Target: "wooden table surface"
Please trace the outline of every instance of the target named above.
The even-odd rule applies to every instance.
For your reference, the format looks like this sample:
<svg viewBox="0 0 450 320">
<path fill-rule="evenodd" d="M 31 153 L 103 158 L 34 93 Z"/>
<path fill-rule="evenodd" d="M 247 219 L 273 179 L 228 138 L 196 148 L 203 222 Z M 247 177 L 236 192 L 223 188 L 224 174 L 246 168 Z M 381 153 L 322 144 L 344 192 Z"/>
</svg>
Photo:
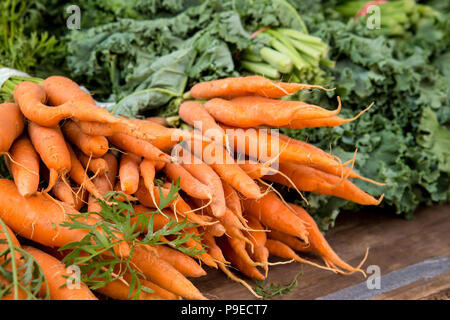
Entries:
<svg viewBox="0 0 450 320">
<path fill-rule="evenodd" d="M 373 212 L 344 213 L 337 218 L 335 227 L 326 234 L 326 238 L 334 249 L 342 258 L 353 266 L 358 265 L 363 257 L 366 248 L 370 248 L 369 255 L 363 269 L 371 265 L 379 266 L 381 274 L 380 289 L 375 291 L 367 289 L 366 279 L 360 274 L 345 276 L 334 274 L 328 271 L 297 263 L 271 266 L 268 281 L 285 284 L 290 282 L 302 267 L 303 275 L 299 277 L 299 286 L 289 294 L 278 299 L 443 299 L 449 299 L 450 293 L 450 205 L 442 205 L 417 210 L 414 220 L 409 221 L 391 213 Z M 192 281 L 209 299 L 256 299 L 243 286 L 232 281 L 219 271 L 209 268 L 206 276 Z M 247 281 L 253 285 L 252 279 Z"/>
</svg>

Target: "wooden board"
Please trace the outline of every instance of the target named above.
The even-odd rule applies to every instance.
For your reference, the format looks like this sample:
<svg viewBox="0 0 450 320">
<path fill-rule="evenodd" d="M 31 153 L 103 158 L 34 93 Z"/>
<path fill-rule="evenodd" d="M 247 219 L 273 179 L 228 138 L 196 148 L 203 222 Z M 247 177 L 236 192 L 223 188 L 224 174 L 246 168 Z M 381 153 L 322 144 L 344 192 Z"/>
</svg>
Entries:
<svg viewBox="0 0 450 320">
<path fill-rule="evenodd" d="M 364 267 L 371 265 L 376 265 L 380 267 L 382 283 L 383 277 L 397 271 L 397 275 L 403 276 L 401 272 L 404 268 L 425 262 L 435 258 L 443 258 L 447 264 L 450 257 L 450 205 L 443 205 L 418 210 L 414 220 L 409 221 L 395 215 L 381 212 L 365 212 L 341 214 L 337 219 L 335 228 L 329 231 L 326 236 L 330 244 L 343 259 L 352 265 L 358 265 L 364 254 L 366 248 L 370 248 L 369 255 Z M 306 265 L 293 263 L 286 265 L 271 266 L 268 281 L 285 284 L 291 281 L 302 267 L 304 273 L 299 279 L 299 285 L 293 292 L 279 299 L 315 299 L 338 293 L 342 290 L 357 285 L 363 286 L 366 280 L 361 274 L 346 276 L 338 275 Z M 435 277 L 414 281 L 388 292 L 383 292 L 372 299 L 448 299 L 450 290 L 450 269 Z M 219 271 L 207 268 L 208 276 L 193 280 L 194 284 L 210 299 L 255 299 L 243 286 L 232 281 Z M 353 295 L 354 299 L 361 298 Z M 253 285 L 252 280 L 247 281 Z M 446 265 L 443 270 L 448 270 Z"/>
</svg>

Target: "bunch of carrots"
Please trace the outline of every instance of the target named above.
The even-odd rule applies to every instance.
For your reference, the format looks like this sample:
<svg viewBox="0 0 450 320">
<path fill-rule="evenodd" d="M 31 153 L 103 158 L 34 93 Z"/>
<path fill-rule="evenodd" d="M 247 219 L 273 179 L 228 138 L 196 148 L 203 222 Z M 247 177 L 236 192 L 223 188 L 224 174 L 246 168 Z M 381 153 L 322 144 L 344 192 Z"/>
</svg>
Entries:
<svg viewBox="0 0 450 320">
<path fill-rule="evenodd" d="M 257 297 L 251 286 L 231 269 L 236 269 L 246 277 L 261 280 L 266 278 L 270 266 L 269 255 L 309 264 L 339 274 L 363 273 L 361 266 L 353 267 L 342 260 L 328 244 L 312 217 L 300 206 L 286 202 L 271 182 L 294 188 L 300 193 L 306 191 L 335 196 L 366 205 L 378 205 L 382 199 L 375 199 L 352 183 L 349 178 L 365 179 L 352 170 L 353 159 L 344 163 L 338 158 L 305 142 L 292 139 L 281 134 L 255 130 L 256 134 L 246 134 L 252 128 L 298 128 L 336 126 L 355 119 L 344 119 L 338 116 L 340 105 L 333 111 L 298 101 L 278 100 L 299 90 L 322 87 L 294 83 L 274 82 L 259 76 L 229 78 L 196 84 L 189 92 L 192 99 L 181 103 L 179 117 L 194 128 L 182 129 L 166 127 L 161 118 L 131 119 L 116 116 L 97 106 L 93 98 L 70 79 L 54 75 L 39 83 L 23 81 L 14 88 L 14 103 L 0 104 L 0 151 L 5 158 L 13 180 L 0 178 L 0 264 L 5 270 L 24 265 L 23 256 L 28 255 L 38 264 L 46 279 L 39 292 L 53 299 L 98 299 L 91 291 L 116 299 L 131 299 L 139 289 L 139 299 L 206 299 L 188 278 L 207 275 L 203 265 L 220 269 L 231 279 L 244 285 Z M 112 238 L 113 246 L 109 250 L 89 249 L 83 254 L 119 260 L 113 278 L 96 287 L 83 284 L 77 288 L 64 287 L 69 273 L 63 258 L 71 255 L 88 232 L 94 232 L 99 239 Z M 134 238 L 122 231 L 108 232 L 99 226 L 109 221 L 104 208 L 120 207 L 122 202 L 130 204 L 121 214 L 131 219 L 135 230 L 140 229 Z M 0 275 L 0 288 L 11 288 L 2 298 L 19 299 L 27 297 L 26 285 L 11 285 L 11 280 Z M 190 222 L 177 232 L 183 240 L 180 246 L 171 246 L 174 236 L 164 232 L 174 227 L 173 222 Z M 325 264 L 315 263 L 299 256 L 299 251 L 318 254 Z M 253 148 L 269 157 L 263 160 L 253 157 Z M 149 235 L 158 235 L 157 244 L 142 241 Z M 131 276 L 136 273 L 140 286 L 136 286 Z M 75 220 L 81 227 L 68 227 Z M 97 269 L 86 271 L 90 274 L 100 274 Z M 22 247 L 15 235 L 27 243 Z M 7 245 L 16 249 L 7 251 Z M 192 249 L 189 255 L 183 249 Z"/>
</svg>

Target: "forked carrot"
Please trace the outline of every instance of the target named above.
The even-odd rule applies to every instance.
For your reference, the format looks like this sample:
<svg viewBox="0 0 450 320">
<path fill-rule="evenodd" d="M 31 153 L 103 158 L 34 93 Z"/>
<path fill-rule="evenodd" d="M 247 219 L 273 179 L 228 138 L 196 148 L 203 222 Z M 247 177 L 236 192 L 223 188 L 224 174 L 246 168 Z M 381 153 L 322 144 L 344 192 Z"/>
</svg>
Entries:
<svg viewBox="0 0 450 320">
<path fill-rule="evenodd" d="M 219 98 L 215 98 L 210 100 L 205 103 L 205 108 L 208 112 L 217 121 L 229 125 L 244 128 L 254 127 L 264 125 L 272 127 L 281 127 L 286 126 L 295 121 L 325 118 L 333 116 L 340 112 L 341 106 L 340 99 L 338 99 L 339 104 L 337 109 L 332 111 L 313 105 L 298 101 L 276 100 L 253 96 L 246 96 L 227 100 Z"/>
<path fill-rule="evenodd" d="M 272 81 L 261 76 L 249 76 L 245 77 L 234 77 L 198 83 L 191 88 L 190 95 L 196 99 L 208 99 L 216 97 L 222 97 L 227 98 L 239 96 L 258 95 L 263 97 L 278 98 L 292 94 L 299 90 L 319 88 L 320 89 L 324 89 L 323 87 L 315 85 L 300 84 L 296 83 L 276 82 Z"/>
<path fill-rule="evenodd" d="M 74 181 L 80 186 L 86 188 L 87 191 L 97 199 L 104 200 L 103 196 L 96 187 L 91 180 L 87 174 L 81 163 L 76 156 L 76 155 L 71 146 L 67 144 L 67 147 L 69 151 L 71 160 L 71 168 L 69 172 L 70 177 Z"/>
<path fill-rule="evenodd" d="M 382 201 L 383 197 L 376 199 L 359 188 L 356 185 L 349 181 L 336 176 L 307 166 L 290 163 L 280 163 L 280 167 L 279 169 L 284 175 L 277 174 L 264 177 L 264 179 L 290 187 L 294 185 L 299 190 L 335 196 L 363 205 L 377 205 Z M 285 177 L 289 177 L 290 181 Z"/>
<path fill-rule="evenodd" d="M 121 124 L 124 128 L 123 132 L 139 138 L 152 138 L 149 134 L 144 131 L 140 130 L 130 120 L 116 117 L 103 108 L 96 105 L 94 100 L 74 82 L 68 78 L 59 76 L 51 76 L 43 81 L 41 84 L 25 81 L 16 86 L 14 90 L 14 99 L 19 105 L 22 112 L 26 118 L 43 126 L 52 127 L 56 125 L 64 118 L 70 118 L 85 121 L 90 121 L 114 124 Z M 44 103 L 47 101 L 54 107 L 49 106 Z"/>
<path fill-rule="evenodd" d="M 51 128 L 41 126 L 33 122 L 29 122 L 28 127 L 28 131 L 30 139 L 35 149 L 44 163 L 50 171 L 48 187 L 44 191 L 50 191 L 59 177 L 65 178 L 65 176 L 71 169 L 71 156 L 61 131 L 58 126 Z"/>
<path fill-rule="evenodd" d="M 353 118 L 345 119 L 338 116 L 333 116 L 325 118 L 315 119 L 301 119 L 303 120 L 296 119 L 292 120 L 289 124 L 284 127 L 288 128 L 297 129 L 321 127 L 332 127 L 339 126 L 345 123 L 351 122 L 357 119 L 374 105 L 372 102 L 367 108 L 363 110 L 354 117 Z"/>
<path fill-rule="evenodd" d="M 367 252 L 365 257 L 362 261 L 360 265 L 356 268 L 351 266 L 342 260 L 334 251 L 328 243 L 323 235 L 320 231 L 315 221 L 304 209 L 299 206 L 292 204 L 288 204 L 294 211 L 296 215 L 306 223 L 309 234 L 310 245 L 311 247 L 310 251 L 314 252 L 321 256 L 324 261 L 333 268 L 337 270 L 338 272 L 342 272 L 338 267 L 350 273 L 361 272 L 364 276 L 365 274 L 360 267 L 364 262 L 367 256 Z"/>
</svg>

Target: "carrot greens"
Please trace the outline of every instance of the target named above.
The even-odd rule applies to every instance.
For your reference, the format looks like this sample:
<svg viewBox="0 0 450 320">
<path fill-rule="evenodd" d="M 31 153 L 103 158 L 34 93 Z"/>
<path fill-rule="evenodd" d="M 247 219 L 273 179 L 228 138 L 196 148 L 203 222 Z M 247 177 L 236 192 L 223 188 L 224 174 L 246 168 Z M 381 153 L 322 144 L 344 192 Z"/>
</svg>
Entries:
<svg viewBox="0 0 450 320">
<path fill-rule="evenodd" d="M 136 291 L 132 299 L 139 299 L 140 291 L 153 292 L 148 288 L 142 285 L 140 279 L 145 279 L 144 275 L 133 267 L 131 260 L 134 248 L 139 245 L 167 245 L 184 253 L 193 256 L 204 253 L 204 250 L 198 250 L 194 248 L 186 248 L 182 246 L 191 239 L 201 241 L 200 235 L 180 231 L 196 225 L 185 220 L 178 222 L 172 219 L 161 230 L 153 231 L 153 215 L 162 213 L 157 210 L 139 214 L 135 214 L 132 203 L 128 200 L 124 201 L 117 200 L 121 192 L 107 192 L 104 200 L 99 200 L 102 209 L 99 215 L 103 218 L 93 225 L 82 222 L 87 216 L 97 214 L 88 212 L 68 216 L 71 220 L 61 225 L 70 229 L 84 229 L 89 231 L 82 240 L 70 243 L 60 248 L 60 251 L 71 250 L 62 260 L 67 266 L 75 265 L 80 268 L 82 277 L 81 281 L 85 283 L 93 290 L 104 287 L 111 281 L 122 280 L 126 273 L 130 275 L 129 292 L 130 296 Z M 177 197 L 177 193 L 180 189 L 178 183 L 172 183 L 169 193 L 165 196 L 159 187 L 159 194 L 161 201 L 159 206 L 160 210 L 164 208 Z M 113 249 L 121 242 L 127 242 L 130 247 L 130 256 L 121 258 Z M 173 240 L 163 241 L 159 239 L 172 235 Z M 137 216 L 137 220 L 131 219 Z M 139 230 L 149 230 L 144 232 Z"/>
</svg>

